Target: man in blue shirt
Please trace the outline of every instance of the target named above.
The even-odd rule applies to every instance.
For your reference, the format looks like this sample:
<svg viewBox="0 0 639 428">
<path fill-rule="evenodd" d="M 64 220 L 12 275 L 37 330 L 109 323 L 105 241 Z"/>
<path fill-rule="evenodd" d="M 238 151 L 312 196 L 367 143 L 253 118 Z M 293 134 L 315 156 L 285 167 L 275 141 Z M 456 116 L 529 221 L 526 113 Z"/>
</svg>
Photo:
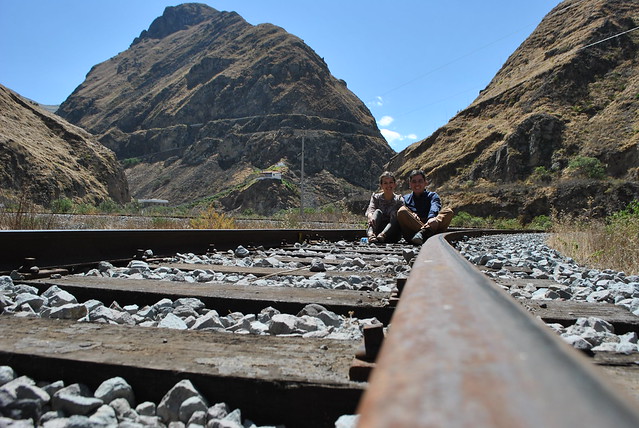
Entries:
<svg viewBox="0 0 639 428">
<path fill-rule="evenodd" d="M 443 209 L 439 195 L 435 192 L 427 191 L 426 187 L 428 184 L 425 174 L 422 170 L 413 170 L 409 176 L 409 185 L 412 192 L 403 196 L 405 205 L 400 208 L 397 213 L 397 218 L 405 240 L 416 245 L 420 245 L 432 235 L 445 231 L 448 227 L 454 214 L 452 209 L 448 208 Z"/>
</svg>

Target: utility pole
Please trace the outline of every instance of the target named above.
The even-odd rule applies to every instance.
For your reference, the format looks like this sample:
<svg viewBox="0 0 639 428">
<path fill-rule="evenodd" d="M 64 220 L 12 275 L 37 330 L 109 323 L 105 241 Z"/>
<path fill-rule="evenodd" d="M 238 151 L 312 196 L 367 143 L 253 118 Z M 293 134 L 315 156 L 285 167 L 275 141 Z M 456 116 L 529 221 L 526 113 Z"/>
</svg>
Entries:
<svg viewBox="0 0 639 428">
<path fill-rule="evenodd" d="M 303 218 L 304 212 L 303 196 L 304 192 L 304 143 L 305 145 L 304 137 L 304 133 L 302 136 L 301 160 L 300 186 L 300 218 Z"/>
</svg>

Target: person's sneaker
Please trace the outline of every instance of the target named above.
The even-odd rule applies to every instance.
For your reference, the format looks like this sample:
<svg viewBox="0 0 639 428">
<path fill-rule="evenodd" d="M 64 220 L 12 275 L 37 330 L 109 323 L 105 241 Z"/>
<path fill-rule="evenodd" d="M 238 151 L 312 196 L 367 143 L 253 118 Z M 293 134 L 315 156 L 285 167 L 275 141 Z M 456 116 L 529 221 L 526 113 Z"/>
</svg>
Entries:
<svg viewBox="0 0 639 428">
<path fill-rule="evenodd" d="M 422 229 L 415 234 L 411 240 L 411 242 L 415 245 L 420 245 L 429 238 L 434 235 L 434 234 L 430 228 L 424 228 L 426 229 Z"/>
<path fill-rule="evenodd" d="M 421 245 L 424 241 L 424 237 L 422 232 L 421 230 L 415 234 L 411 239 L 411 242 L 415 245 Z"/>
</svg>

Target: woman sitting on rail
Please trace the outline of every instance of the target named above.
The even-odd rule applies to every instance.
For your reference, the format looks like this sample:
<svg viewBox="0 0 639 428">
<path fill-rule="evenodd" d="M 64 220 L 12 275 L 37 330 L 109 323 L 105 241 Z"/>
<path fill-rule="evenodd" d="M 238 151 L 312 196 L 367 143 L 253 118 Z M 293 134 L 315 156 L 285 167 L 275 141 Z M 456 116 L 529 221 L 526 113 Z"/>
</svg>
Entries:
<svg viewBox="0 0 639 428">
<path fill-rule="evenodd" d="M 382 192 L 372 194 L 366 213 L 368 227 L 367 232 L 369 242 L 383 243 L 388 242 L 393 243 L 398 242 L 401 237 L 401 233 L 397 219 L 397 211 L 403 204 L 403 200 L 402 196 L 394 193 L 397 185 L 394 175 L 385 170 L 380 176 L 379 181 Z"/>
</svg>

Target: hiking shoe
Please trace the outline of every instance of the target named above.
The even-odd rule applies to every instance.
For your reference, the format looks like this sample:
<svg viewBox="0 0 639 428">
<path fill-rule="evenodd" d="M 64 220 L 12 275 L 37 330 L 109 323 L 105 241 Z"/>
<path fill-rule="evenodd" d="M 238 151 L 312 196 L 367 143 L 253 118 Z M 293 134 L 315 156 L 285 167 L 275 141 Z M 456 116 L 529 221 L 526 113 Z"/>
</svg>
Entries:
<svg viewBox="0 0 639 428">
<path fill-rule="evenodd" d="M 434 234 L 430 228 L 424 228 L 426 229 L 422 229 L 415 234 L 411 240 L 411 242 L 415 245 L 420 245 L 429 238 L 434 235 Z"/>
<path fill-rule="evenodd" d="M 424 242 L 424 238 L 423 233 L 421 230 L 415 234 L 411 239 L 411 242 L 415 245 L 420 245 Z"/>
</svg>

